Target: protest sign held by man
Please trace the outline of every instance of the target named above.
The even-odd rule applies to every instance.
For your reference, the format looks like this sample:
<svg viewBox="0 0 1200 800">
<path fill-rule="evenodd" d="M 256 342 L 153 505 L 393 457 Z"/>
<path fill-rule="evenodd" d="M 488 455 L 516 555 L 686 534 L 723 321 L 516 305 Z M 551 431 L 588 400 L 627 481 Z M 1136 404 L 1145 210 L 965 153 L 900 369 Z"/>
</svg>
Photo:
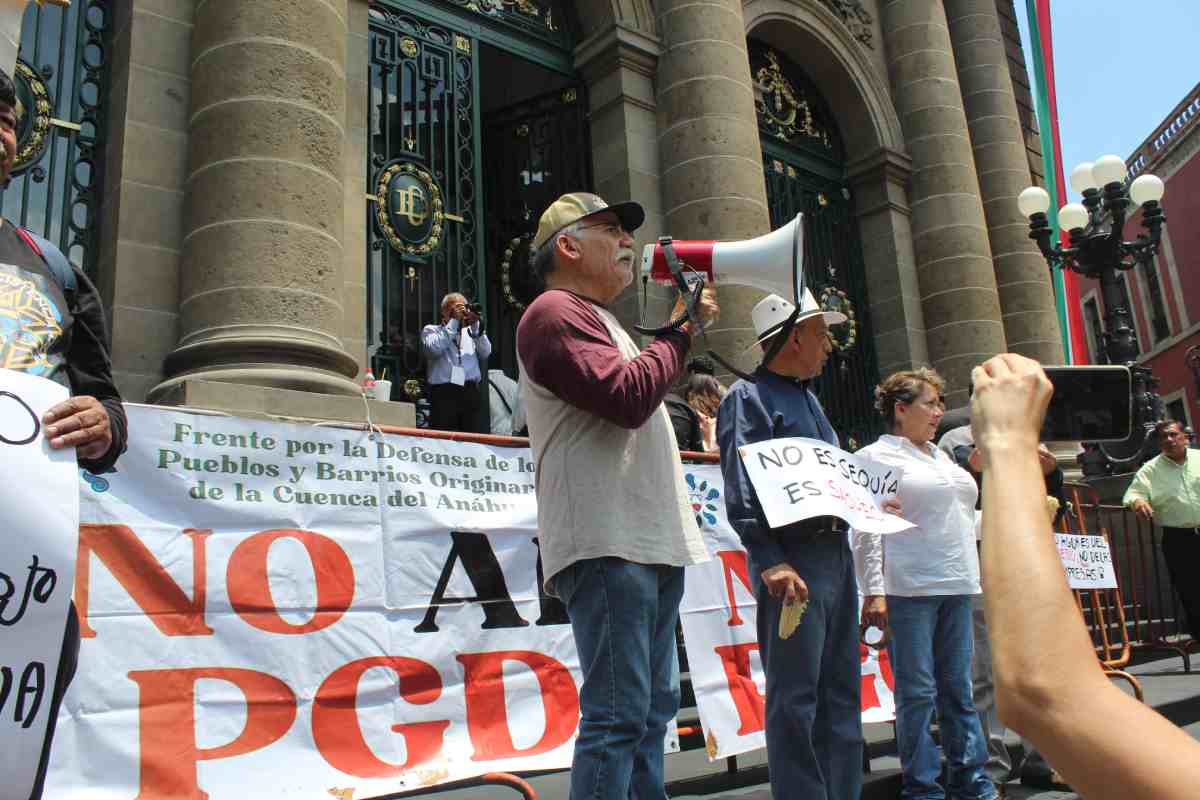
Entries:
<svg viewBox="0 0 1200 800">
<path fill-rule="evenodd" d="M 754 306 L 752 318 L 759 345 L 774 358 L 756 368 L 752 381 L 740 380 L 730 388 L 718 411 L 717 434 L 725 483 L 728 518 L 748 550 L 758 609 L 758 637 L 766 678 L 766 739 L 773 796 L 857 800 L 860 793 L 863 744 L 860 705 L 859 633 L 854 569 L 844 521 L 833 517 L 814 517 L 771 530 L 738 450 L 745 445 L 776 438 L 803 437 L 822 440 L 836 447 L 839 440 L 808 383 L 821 372 L 831 351 L 828 326 L 846 321 L 844 314 L 821 310 L 809 290 L 804 290 L 798 315 L 793 304 L 774 294 Z M 791 635 L 781 639 L 780 620 L 784 608 L 807 607 Z"/>
<path fill-rule="evenodd" d="M 46 379 L 67 387 L 72 396 L 48 409 L 41 421 L 41 432 L 51 449 L 74 448 L 81 466 L 96 474 L 110 470 L 126 444 L 126 421 L 120 395 L 112 379 L 107 330 L 99 293 L 85 274 L 69 262 L 54 245 L 0 217 L 0 326 L 0 368 Z M 6 2 L 2 10 L 5 23 L 0 50 L 4 60 L 0 67 L 0 181 L 7 187 L 17 156 L 17 129 L 23 113 L 11 75 L 25 3 Z M 55 718 L 78 659 L 79 629 L 73 606 L 69 611 L 55 688 L 48 712 L 47 731 L 31 797 L 41 797 Z"/>
<path fill-rule="evenodd" d="M 672 428 L 662 401 L 684 365 L 695 332 L 690 323 L 661 334 L 641 352 L 607 307 L 633 279 L 635 255 L 632 232 L 642 224 L 645 211 L 633 201 L 610 206 L 594 194 L 574 193 L 561 196 L 542 215 L 534 242 L 534 267 L 548 288 L 525 312 L 517 332 L 521 390 L 537 472 L 538 526 L 546 586 L 566 604 L 583 672 L 580 727 L 572 765 L 571 798 L 665 800 L 663 761 L 665 732 L 679 705 L 675 636 L 685 566 L 709 559 L 690 505 Z M 698 319 L 709 322 L 717 317 L 716 299 L 710 293 L 697 304 Z"/>
</svg>

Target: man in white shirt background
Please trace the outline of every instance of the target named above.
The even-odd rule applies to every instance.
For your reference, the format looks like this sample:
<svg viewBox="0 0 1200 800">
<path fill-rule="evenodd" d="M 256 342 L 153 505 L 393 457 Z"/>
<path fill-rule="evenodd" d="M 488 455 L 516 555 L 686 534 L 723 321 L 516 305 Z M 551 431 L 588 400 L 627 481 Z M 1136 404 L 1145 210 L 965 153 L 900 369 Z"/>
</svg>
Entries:
<svg viewBox="0 0 1200 800">
<path fill-rule="evenodd" d="M 431 408 L 430 425 L 431 429 L 482 433 L 486 431 L 482 417 L 481 362 L 491 355 L 491 343 L 482 327 L 478 306 L 469 304 L 465 296 L 459 293 L 449 293 L 441 302 L 441 324 L 424 326 L 421 335 L 421 346 L 426 359 Z"/>
</svg>

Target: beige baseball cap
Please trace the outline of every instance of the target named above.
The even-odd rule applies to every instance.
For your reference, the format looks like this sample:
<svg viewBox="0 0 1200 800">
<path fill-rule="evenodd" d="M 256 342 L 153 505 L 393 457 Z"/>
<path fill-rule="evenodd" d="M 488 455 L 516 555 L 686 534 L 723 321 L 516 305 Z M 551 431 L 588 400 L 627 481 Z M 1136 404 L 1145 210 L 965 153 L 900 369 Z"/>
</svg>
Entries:
<svg viewBox="0 0 1200 800">
<path fill-rule="evenodd" d="M 601 212 L 610 212 L 615 214 L 626 231 L 633 232 L 644 223 L 645 213 L 641 205 L 633 201 L 609 205 L 597 195 L 583 192 L 563 194 L 545 210 L 540 219 L 537 231 L 531 246 L 536 250 L 564 228 L 580 220 Z"/>
</svg>

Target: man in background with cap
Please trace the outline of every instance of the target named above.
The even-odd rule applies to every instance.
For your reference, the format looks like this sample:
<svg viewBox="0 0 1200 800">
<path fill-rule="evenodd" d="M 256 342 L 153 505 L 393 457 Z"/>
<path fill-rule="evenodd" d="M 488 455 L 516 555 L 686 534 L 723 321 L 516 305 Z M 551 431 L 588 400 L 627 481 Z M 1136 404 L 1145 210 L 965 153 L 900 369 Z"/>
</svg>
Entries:
<svg viewBox="0 0 1200 800">
<path fill-rule="evenodd" d="M 666 726 L 676 713 L 679 700 L 675 637 L 686 566 L 709 559 L 690 505 L 671 424 L 662 402 L 684 364 L 695 332 L 690 323 L 657 337 L 642 353 L 607 307 L 632 282 L 636 254 L 632 232 L 642 225 L 645 211 L 633 201 L 610 206 L 594 194 L 572 193 L 562 196 L 543 213 L 534 242 L 534 269 L 548 288 L 525 311 L 517 331 L 520 383 L 535 462 L 540 546 L 547 591 L 561 598 L 568 611 L 584 677 L 580 695 L 581 718 L 571 774 L 571 799 L 665 800 L 663 761 Z M 696 309 L 704 323 L 715 319 L 719 311 L 713 295 L 708 291 Z"/>
<path fill-rule="evenodd" d="M 748 550 L 750 575 L 759 577 L 756 587 L 758 641 L 766 679 L 766 740 L 773 797 L 812 800 L 858 800 L 861 787 L 863 741 L 861 728 L 859 634 L 854 568 L 845 523 L 834 517 L 811 518 L 776 530 L 770 529 L 737 450 L 740 446 L 777 438 L 808 437 L 838 446 L 838 438 L 808 383 L 821 372 L 832 349 L 827 326 L 846 322 L 844 314 L 822 310 L 807 289 L 793 326 L 786 325 L 796 306 L 772 293 L 751 310 L 758 343 L 767 354 L 778 343 L 777 355 L 757 368 L 751 381 L 740 380 L 731 387 L 719 407 L 717 424 L 728 519 Z M 788 638 L 780 638 L 779 620 L 783 605 L 808 603 L 799 625 Z"/>
</svg>

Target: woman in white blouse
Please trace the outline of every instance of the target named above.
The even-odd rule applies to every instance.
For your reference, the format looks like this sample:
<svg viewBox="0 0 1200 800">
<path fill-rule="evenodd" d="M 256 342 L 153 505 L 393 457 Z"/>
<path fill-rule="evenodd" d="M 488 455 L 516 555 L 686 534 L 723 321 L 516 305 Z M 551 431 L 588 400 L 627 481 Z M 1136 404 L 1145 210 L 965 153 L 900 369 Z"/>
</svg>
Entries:
<svg viewBox="0 0 1200 800">
<path fill-rule="evenodd" d="M 979 567 L 975 539 L 975 506 L 978 492 L 975 480 L 932 442 L 944 410 L 942 379 L 932 368 L 894 373 L 876 389 L 876 406 L 892 432 L 855 454 L 903 471 L 897 495 L 905 518 L 917 526 L 904 532 L 883 536 L 853 531 L 852 540 L 857 575 L 864 597 L 863 624 L 890 628 L 889 651 L 895 678 L 897 740 L 903 775 L 903 800 L 992 800 L 998 791 L 985 773 L 986 744 L 972 699 L 972 596 L 980 593 Z M 945 789 L 938 785 L 942 762 L 929 730 L 935 708 L 948 769 Z"/>
</svg>

